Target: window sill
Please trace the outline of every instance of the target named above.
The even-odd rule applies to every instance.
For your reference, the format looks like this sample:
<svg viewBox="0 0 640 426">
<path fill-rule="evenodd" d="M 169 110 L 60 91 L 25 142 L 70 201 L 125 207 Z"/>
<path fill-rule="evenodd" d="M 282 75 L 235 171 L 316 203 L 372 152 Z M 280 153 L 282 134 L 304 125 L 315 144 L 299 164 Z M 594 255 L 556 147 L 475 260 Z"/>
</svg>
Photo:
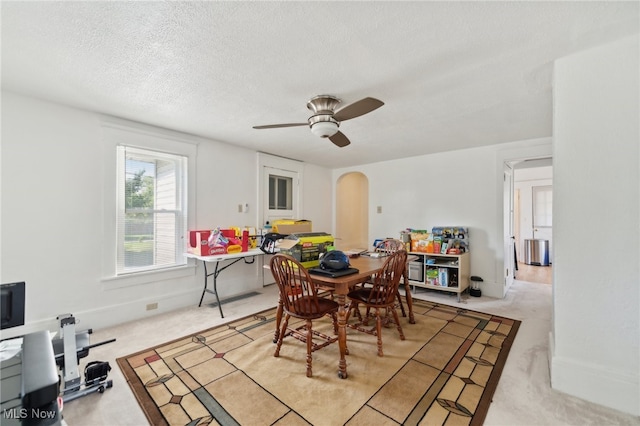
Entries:
<svg viewBox="0 0 640 426">
<path fill-rule="evenodd" d="M 195 264 L 187 264 L 187 265 L 171 268 L 161 270 L 142 272 L 129 275 L 106 277 L 102 278 L 104 289 L 108 290 L 147 284 L 153 282 L 194 276 L 196 272 Z"/>
</svg>

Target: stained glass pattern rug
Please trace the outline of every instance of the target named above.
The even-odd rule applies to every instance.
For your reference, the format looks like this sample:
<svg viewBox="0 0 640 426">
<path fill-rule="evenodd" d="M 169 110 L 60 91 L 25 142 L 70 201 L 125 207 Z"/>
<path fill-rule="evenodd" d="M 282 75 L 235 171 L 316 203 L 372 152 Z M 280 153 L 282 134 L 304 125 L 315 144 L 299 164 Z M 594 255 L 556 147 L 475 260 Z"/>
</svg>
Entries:
<svg viewBox="0 0 640 426">
<path fill-rule="evenodd" d="M 414 300 L 415 325 L 400 317 L 406 340 L 400 340 L 395 327 L 383 328 L 384 357 L 377 357 L 376 337 L 348 328 L 347 380 L 337 376 L 339 352 L 337 343 L 313 353 L 313 378 L 306 378 L 306 349 L 303 343 L 291 338 L 285 339 L 279 357 L 274 357 L 275 308 L 117 359 L 118 364 L 150 423 L 154 425 L 319 425 L 439 425 L 483 424 L 500 376 L 520 324 L 518 320 L 420 300 Z M 333 332 L 329 318 L 314 322 L 314 327 L 329 334 Z"/>
</svg>

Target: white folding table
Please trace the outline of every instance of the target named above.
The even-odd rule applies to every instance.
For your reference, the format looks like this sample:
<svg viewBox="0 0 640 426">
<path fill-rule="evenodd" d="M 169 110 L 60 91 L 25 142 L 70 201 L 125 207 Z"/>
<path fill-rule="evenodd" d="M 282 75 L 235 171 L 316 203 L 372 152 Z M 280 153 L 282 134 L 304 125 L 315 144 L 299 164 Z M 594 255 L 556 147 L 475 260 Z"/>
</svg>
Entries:
<svg viewBox="0 0 640 426">
<path fill-rule="evenodd" d="M 198 306 L 201 307 L 205 293 L 210 293 L 215 294 L 221 316 L 223 319 L 224 317 L 217 289 L 217 278 L 222 271 L 233 265 L 243 259 L 247 265 L 255 262 L 255 256 L 263 255 L 264 253 L 261 249 L 256 248 L 247 250 L 249 251 L 230 254 L 225 254 L 206 256 L 202 256 L 190 253 L 184 253 L 185 257 L 203 261 L 204 268 L 204 286 L 201 298 Z M 207 262 L 215 262 L 215 268 L 213 272 L 209 273 L 207 269 Z M 208 288 L 208 278 L 213 275 L 213 290 Z M 232 261 L 221 267 L 220 266 L 220 262 Z M 247 260 L 251 257 L 251 261 Z"/>
</svg>

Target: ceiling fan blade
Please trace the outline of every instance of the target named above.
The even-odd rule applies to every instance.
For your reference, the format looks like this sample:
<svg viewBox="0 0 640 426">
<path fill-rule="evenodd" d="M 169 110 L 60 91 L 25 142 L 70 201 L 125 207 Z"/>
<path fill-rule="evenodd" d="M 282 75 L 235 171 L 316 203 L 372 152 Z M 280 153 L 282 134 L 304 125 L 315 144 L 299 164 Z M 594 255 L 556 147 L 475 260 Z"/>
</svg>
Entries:
<svg viewBox="0 0 640 426">
<path fill-rule="evenodd" d="M 261 129 L 280 128 L 289 127 L 304 126 L 308 126 L 309 124 L 305 122 L 306 123 L 295 123 L 275 124 L 269 125 L 253 126 L 254 129 Z"/>
<path fill-rule="evenodd" d="M 350 144 L 350 143 L 349 139 L 341 132 L 339 131 L 332 136 L 328 137 L 336 146 L 340 147 L 344 147 Z"/>
<path fill-rule="evenodd" d="M 384 102 L 374 98 L 368 97 L 350 104 L 343 108 L 338 111 L 333 115 L 333 119 L 339 122 L 355 118 L 373 111 L 378 108 L 384 105 Z"/>
</svg>

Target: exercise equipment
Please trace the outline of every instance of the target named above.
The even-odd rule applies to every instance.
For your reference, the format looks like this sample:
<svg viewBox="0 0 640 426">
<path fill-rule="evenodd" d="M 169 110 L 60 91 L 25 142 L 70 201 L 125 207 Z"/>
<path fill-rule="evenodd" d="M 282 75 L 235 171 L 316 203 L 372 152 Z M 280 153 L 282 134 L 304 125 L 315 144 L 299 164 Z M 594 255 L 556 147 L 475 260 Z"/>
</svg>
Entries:
<svg viewBox="0 0 640 426">
<path fill-rule="evenodd" d="M 112 380 L 107 380 L 108 373 L 111 369 L 109 362 L 97 361 L 89 362 L 85 368 L 84 373 L 85 377 L 83 382 L 80 375 L 79 366 L 80 359 L 88 356 L 91 348 L 114 342 L 116 338 L 97 343 L 91 345 L 89 336 L 93 333 L 92 329 L 81 331 L 76 331 L 76 318 L 71 314 L 63 314 L 57 317 L 60 322 L 60 335 L 52 340 L 55 356 L 55 362 L 62 371 L 64 386 L 62 390 L 63 401 L 67 402 L 95 392 L 102 393 L 113 386 Z"/>
</svg>

